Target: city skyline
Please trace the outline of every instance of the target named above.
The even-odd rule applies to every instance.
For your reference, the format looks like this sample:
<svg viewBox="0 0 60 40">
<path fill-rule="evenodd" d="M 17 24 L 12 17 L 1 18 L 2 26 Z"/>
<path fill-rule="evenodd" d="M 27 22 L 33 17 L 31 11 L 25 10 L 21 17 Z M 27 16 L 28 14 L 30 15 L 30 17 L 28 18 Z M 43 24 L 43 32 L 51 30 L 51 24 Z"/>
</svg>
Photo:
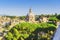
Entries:
<svg viewBox="0 0 60 40">
<path fill-rule="evenodd" d="M 29 8 L 32 8 L 33 13 L 37 15 L 44 14 L 51 14 L 54 13 L 52 14 L 57 13 L 59 14 L 60 12 L 60 4 L 59 6 L 60 2 L 59 3 L 60 0 L 0 0 L 0 14 L 9 15 L 16 15 L 20 16 L 25 15 L 29 12 Z"/>
</svg>

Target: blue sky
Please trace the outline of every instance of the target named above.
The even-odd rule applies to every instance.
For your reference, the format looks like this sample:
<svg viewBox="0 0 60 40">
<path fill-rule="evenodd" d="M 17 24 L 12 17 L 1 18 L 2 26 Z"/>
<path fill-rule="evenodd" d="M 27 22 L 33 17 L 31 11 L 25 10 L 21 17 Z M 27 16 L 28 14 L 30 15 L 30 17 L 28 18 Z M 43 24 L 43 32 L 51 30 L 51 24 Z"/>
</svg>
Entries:
<svg viewBox="0 0 60 40">
<path fill-rule="evenodd" d="M 28 12 L 30 7 L 31 8 L 32 8 L 33 13 L 38 15 L 39 14 L 50 14 L 54 13 L 52 14 L 57 13 L 59 14 L 60 12 L 60 0 L 0 0 L 0 14 L 9 15 L 20 15 L 18 16 L 26 15 Z"/>
</svg>

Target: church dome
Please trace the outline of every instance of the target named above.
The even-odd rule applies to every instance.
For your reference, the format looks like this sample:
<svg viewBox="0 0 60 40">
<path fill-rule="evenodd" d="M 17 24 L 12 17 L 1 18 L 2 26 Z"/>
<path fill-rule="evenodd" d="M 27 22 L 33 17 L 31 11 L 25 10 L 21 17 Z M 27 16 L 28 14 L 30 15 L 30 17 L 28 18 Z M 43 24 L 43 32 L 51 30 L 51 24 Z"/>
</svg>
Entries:
<svg viewBox="0 0 60 40">
<path fill-rule="evenodd" d="M 35 20 L 35 15 L 33 14 L 31 9 L 29 9 L 29 13 L 27 15 L 26 20 L 30 22 L 34 22 Z"/>
</svg>

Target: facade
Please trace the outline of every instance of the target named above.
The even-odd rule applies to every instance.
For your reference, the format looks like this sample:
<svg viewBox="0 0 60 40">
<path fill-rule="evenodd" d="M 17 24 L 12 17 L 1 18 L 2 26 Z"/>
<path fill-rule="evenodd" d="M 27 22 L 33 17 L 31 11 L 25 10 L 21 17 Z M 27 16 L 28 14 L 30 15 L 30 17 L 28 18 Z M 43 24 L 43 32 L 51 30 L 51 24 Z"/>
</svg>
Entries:
<svg viewBox="0 0 60 40">
<path fill-rule="evenodd" d="M 38 19 L 40 20 L 38 21 L 43 22 L 48 22 L 48 18 L 47 17 L 43 17 Z"/>
<path fill-rule="evenodd" d="M 26 21 L 31 22 L 35 22 L 35 16 L 32 11 L 33 10 L 29 9 L 29 12 L 26 17 Z"/>
</svg>

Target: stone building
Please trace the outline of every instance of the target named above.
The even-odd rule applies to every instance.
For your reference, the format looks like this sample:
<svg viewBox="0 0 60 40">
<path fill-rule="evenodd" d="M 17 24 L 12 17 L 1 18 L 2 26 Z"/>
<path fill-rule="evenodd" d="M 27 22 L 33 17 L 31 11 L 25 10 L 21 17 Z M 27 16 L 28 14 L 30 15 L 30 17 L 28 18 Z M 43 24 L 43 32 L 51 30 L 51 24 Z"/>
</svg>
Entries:
<svg viewBox="0 0 60 40">
<path fill-rule="evenodd" d="M 48 22 L 48 18 L 46 17 L 41 17 L 40 19 L 39 17 L 39 22 Z"/>
<path fill-rule="evenodd" d="M 26 17 L 26 21 L 31 22 L 35 22 L 35 16 L 32 11 L 30 7 L 29 12 Z"/>
</svg>

